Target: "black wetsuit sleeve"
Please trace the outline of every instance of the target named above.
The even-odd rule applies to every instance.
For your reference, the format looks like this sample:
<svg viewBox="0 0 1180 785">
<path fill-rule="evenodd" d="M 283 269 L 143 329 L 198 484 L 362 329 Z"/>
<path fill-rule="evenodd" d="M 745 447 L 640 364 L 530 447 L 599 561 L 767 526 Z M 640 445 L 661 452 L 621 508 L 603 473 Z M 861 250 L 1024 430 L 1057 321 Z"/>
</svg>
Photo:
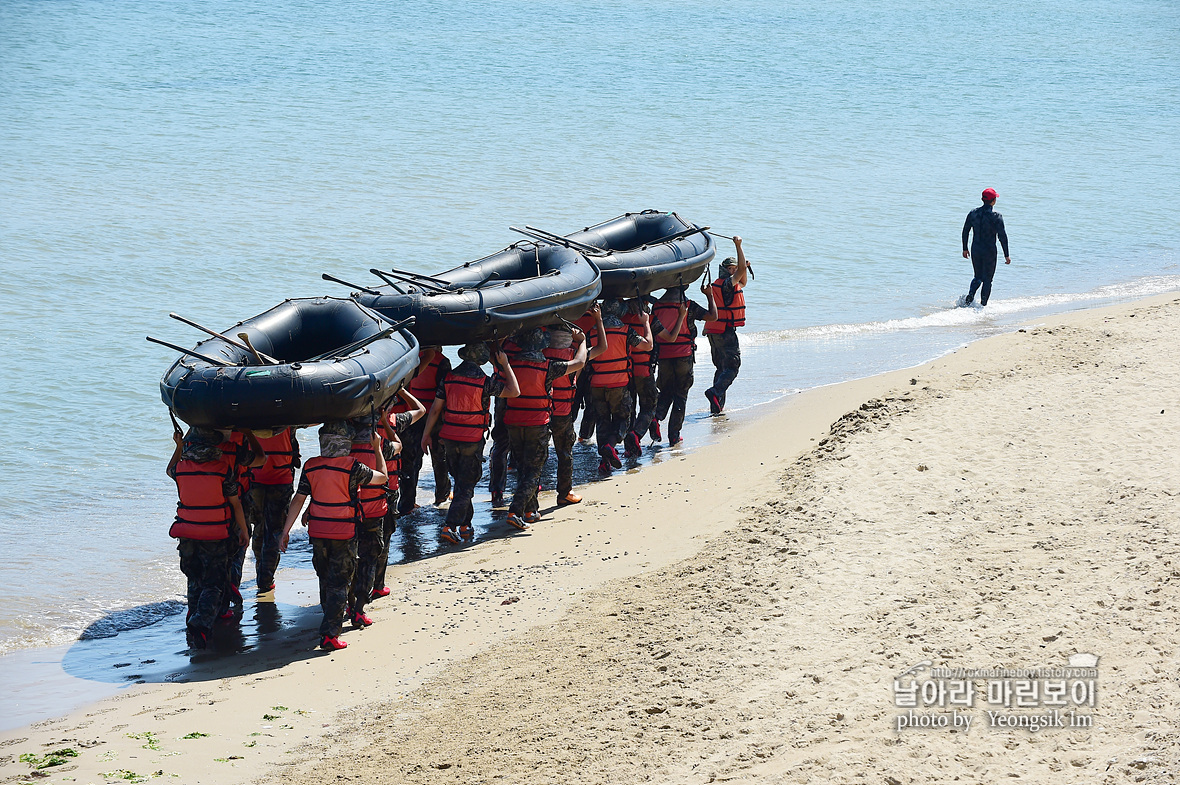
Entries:
<svg viewBox="0 0 1180 785">
<path fill-rule="evenodd" d="M 972 219 L 973 213 L 969 213 L 965 221 L 962 232 L 962 248 L 965 253 L 968 249 L 969 237 L 972 226 Z"/>
<path fill-rule="evenodd" d="M 1008 244 L 1008 240 L 1002 216 L 998 213 L 995 213 L 995 225 L 997 235 L 1002 247 L 1005 258 L 1010 257 Z"/>
<path fill-rule="evenodd" d="M 395 432 L 401 432 L 408 428 L 412 420 L 412 412 L 399 412 L 394 415 L 392 424 Z"/>
<path fill-rule="evenodd" d="M 296 493 L 300 495 L 309 496 L 311 495 L 311 488 L 309 479 L 306 474 L 306 471 L 301 471 Z"/>
</svg>

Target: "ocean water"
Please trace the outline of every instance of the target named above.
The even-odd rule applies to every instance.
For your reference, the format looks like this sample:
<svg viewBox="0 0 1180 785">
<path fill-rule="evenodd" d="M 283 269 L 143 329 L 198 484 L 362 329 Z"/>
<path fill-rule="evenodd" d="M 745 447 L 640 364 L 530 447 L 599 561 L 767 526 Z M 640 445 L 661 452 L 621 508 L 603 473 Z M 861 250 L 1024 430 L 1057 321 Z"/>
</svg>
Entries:
<svg viewBox="0 0 1180 785">
<path fill-rule="evenodd" d="M 176 496 L 164 470 L 172 440 L 157 381 L 175 355 L 143 340 L 147 334 L 191 346 L 201 336 L 166 317 L 171 310 L 220 330 L 289 297 L 348 293 L 319 277 L 323 271 L 364 284 L 373 265 L 432 272 L 490 253 L 518 239 L 507 226 L 528 223 L 562 233 L 644 207 L 664 209 L 743 238 L 753 267 L 742 374 L 730 394 L 731 418 L 757 417 L 759 405 L 810 387 L 912 365 L 1039 315 L 1180 288 L 1180 228 L 1173 205 L 1180 167 L 1180 4 L 1089 0 L 998 3 L 835 2 L 472 2 L 102 3 L 91 0 L 6 0 L 0 6 L 0 483 L 0 652 L 109 636 L 173 617 L 182 583 L 167 529 Z M 989 308 L 954 308 L 972 273 L 959 251 L 962 221 L 987 185 L 998 189 L 1014 263 L 1000 268 Z M 399 559 L 433 556 L 437 512 L 424 509 L 396 540 Z M 702 352 L 687 434 L 690 447 L 724 426 L 704 415 L 709 362 Z M 306 544 L 300 540 L 286 564 L 307 573 Z M 480 536 L 504 533 L 482 509 Z M 594 458 L 580 452 L 580 477 L 592 476 Z M 669 453 L 648 447 L 645 463 Z"/>
</svg>

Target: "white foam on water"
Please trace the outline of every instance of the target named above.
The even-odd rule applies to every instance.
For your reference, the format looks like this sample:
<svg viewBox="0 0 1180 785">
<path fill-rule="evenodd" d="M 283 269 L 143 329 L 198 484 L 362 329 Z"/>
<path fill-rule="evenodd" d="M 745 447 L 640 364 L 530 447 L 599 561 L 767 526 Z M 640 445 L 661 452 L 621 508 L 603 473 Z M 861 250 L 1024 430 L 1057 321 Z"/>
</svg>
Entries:
<svg viewBox="0 0 1180 785">
<path fill-rule="evenodd" d="M 1005 299 L 992 299 L 986 308 L 978 305 L 941 309 L 925 315 L 865 323 L 834 324 L 741 334 L 740 339 L 743 346 L 756 346 L 795 340 L 809 340 L 948 328 L 967 328 L 995 323 L 999 320 L 1045 310 L 1069 310 L 1070 306 L 1091 305 L 1104 301 L 1131 300 L 1180 289 L 1180 276 L 1158 275 L 1098 287 L 1087 292 L 1044 294 Z"/>
</svg>

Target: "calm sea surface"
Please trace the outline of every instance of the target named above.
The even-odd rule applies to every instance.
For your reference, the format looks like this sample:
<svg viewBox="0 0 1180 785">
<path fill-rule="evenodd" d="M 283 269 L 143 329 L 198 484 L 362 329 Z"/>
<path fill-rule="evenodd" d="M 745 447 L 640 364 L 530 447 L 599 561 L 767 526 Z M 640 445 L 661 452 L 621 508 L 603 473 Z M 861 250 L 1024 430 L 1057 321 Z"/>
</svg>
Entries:
<svg viewBox="0 0 1180 785">
<path fill-rule="evenodd" d="M 106 635 L 155 620 L 173 610 L 182 583 L 167 529 L 176 496 L 163 470 L 172 442 L 157 382 L 175 355 L 143 341 L 146 333 L 191 346 L 200 336 L 166 316 L 170 310 L 220 329 L 293 296 L 348 293 L 318 277 L 322 271 L 365 283 L 372 265 L 434 272 L 499 249 L 516 239 L 507 226 L 528 223 L 563 233 L 634 209 L 661 208 L 744 238 L 754 268 L 743 372 L 729 398 L 736 417 L 757 416 L 756 405 L 805 388 L 914 364 L 1037 315 L 1180 288 L 1180 228 L 1174 203 L 1180 180 L 1180 3 L 1093 0 L 999 3 L 833 2 L 397 2 L 104 2 L 69 0 L 4 0 L 0 5 L 0 344 L 0 652 L 73 640 L 87 627 Z M 1011 239 L 1013 266 L 1001 268 L 988 310 L 952 308 L 971 276 L 958 241 L 963 219 L 985 186 L 997 188 Z M 399 558 L 434 552 L 433 510 L 398 535 Z M 700 444 L 717 427 L 703 416 L 706 360 L 691 401 L 689 442 Z M 307 571 L 305 541 L 285 564 Z M 482 514 L 481 536 L 498 534 L 497 524 Z"/>
</svg>

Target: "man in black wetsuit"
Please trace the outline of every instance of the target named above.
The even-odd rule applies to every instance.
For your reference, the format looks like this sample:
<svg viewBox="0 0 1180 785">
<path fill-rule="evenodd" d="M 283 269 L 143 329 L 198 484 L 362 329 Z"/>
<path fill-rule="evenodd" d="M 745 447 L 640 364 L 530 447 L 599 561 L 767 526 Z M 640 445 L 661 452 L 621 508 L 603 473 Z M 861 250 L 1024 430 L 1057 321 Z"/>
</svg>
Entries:
<svg viewBox="0 0 1180 785">
<path fill-rule="evenodd" d="M 968 215 L 962 231 L 963 258 L 971 258 L 974 273 L 969 292 L 963 301 L 964 306 L 971 305 L 977 290 L 982 286 L 980 294 L 980 304 L 985 307 L 988 301 L 997 264 L 996 239 L 1002 244 L 1006 265 L 1011 263 L 1006 232 L 1001 214 L 993 210 L 998 193 L 990 187 L 982 192 L 983 205 L 971 211 Z M 973 230 L 974 235 L 968 252 L 968 239 Z"/>
</svg>

